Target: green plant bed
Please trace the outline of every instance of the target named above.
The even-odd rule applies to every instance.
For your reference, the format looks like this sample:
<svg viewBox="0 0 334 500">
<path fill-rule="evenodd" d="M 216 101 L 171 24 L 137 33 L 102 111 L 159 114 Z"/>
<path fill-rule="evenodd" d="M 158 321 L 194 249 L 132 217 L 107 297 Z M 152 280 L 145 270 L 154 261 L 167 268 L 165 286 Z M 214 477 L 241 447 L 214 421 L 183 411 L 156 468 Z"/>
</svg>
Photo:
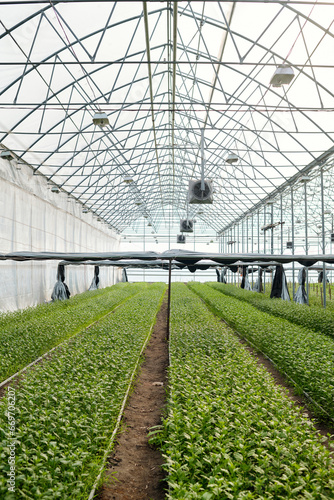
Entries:
<svg viewBox="0 0 334 500">
<path fill-rule="evenodd" d="M 31 369 L 15 388 L 16 398 L 16 491 L 14 496 L 7 490 L 8 464 L 8 421 L 6 413 L 8 402 L 7 396 L 0 402 L 0 498 L 5 500 L 14 499 L 49 500 L 60 499 L 86 499 L 95 481 L 104 452 L 114 428 L 128 384 L 143 345 L 151 330 L 165 290 L 165 284 L 156 284 L 148 287 L 141 293 L 131 298 L 111 315 L 106 317 L 82 334 L 69 340 L 59 348 L 51 358 Z"/>
<path fill-rule="evenodd" d="M 271 377 L 239 342 L 233 331 L 212 314 L 197 296 L 183 284 L 177 283 L 172 285 L 170 349 L 171 365 L 169 375 L 168 413 L 161 430 L 152 432 L 152 442 L 160 446 L 164 456 L 169 488 L 168 499 L 189 500 L 261 499 L 265 500 L 294 499 L 333 499 L 334 476 L 333 461 L 328 450 L 323 447 L 311 421 L 307 420 L 287 397 L 285 391 L 276 385 Z"/>
<path fill-rule="evenodd" d="M 334 343 L 332 338 L 291 323 L 284 319 L 275 317 L 233 297 L 227 296 L 207 285 L 192 282 L 189 287 L 198 294 L 210 307 L 213 311 L 274 361 L 277 367 L 295 381 L 302 390 L 309 394 L 311 398 L 325 410 L 323 413 L 316 404 L 311 408 L 320 418 L 334 418 Z"/>
<path fill-rule="evenodd" d="M 279 317 L 286 319 L 291 322 L 308 328 L 321 333 L 334 337 L 334 311 L 330 310 L 325 310 L 320 308 L 297 304 L 293 302 L 284 301 L 280 299 L 271 299 L 265 295 L 235 287 L 231 285 L 219 283 L 207 283 L 213 288 L 225 294 L 236 298 L 248 302 L 260 310 Z"/>
<path fill-rule="evenodd" d="M 109 312 L 120 303 L 136 293 L 145 289 L 147 285 L 143 283 L 130 284 L 126 283 L 120 283 L 108 288 L 78 295 L 67 301 L 60 301 L 50 304 L 45 304 L 19 312 L 11 313 L 1 317 L 0 326 L 0 381 L 3 381 L 66 339 L 74 335 L 90 324 Z"/>
</svg>

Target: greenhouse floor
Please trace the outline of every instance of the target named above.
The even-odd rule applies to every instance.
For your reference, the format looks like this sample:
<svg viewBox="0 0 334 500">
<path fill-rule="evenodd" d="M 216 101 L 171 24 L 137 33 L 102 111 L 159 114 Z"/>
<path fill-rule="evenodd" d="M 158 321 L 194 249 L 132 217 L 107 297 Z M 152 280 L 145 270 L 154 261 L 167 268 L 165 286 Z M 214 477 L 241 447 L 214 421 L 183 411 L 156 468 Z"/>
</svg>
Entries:
<svg viewBox="0 0 334 500">
<path fill-rule="evenodd" d="M 165 500 L 165 477 L 161 467 L 163 460 L 160 453 L 148 444 L 147 434 L 152 427 L 160 424 L 166 401 L 166 395 L 168 359 L 168 345 L 166 338 L 167 304 L 165 299 L 158 314 L 152 336 L 145 352 L 145 358 L 140 370 L 136 383 L 123 416 L 123 431 L 119 437 L 118 443 L 109 459 L 108 468 L 105 474 L 106 481 L 99 490 L 98 500 L 145 500 L 150 499 Z M 328 434 L 333 435 L 333 428 L 326 424 L 314 419 L 312 413 L 306 406 L 303 397 L 296 394 L 288 379 L 277 370 L 270 360 L 250 346 L 246 341 L 241 338 L 239 340 L 244 346 L 271 375 L 277 384 L 287 389 L 289 398 L 293 401 L 308 418 L 313 420 L 314 425 L 321 435 L 328 438 L 322 443 L 329 448 Z"/>
<path fill-rule="evenodd" d="M 168 346 L 166 334 L 167 303 L 165 299 L 158 314 L 152 335 L 145 352 L 144 357 L 136 383 L 124 413 L 122 422 L 124 431 L 119 437 L 118 443 L 109 459 L 109 468 L 105 474 L 107 481 L 101 488 L 97 500 L 142 500 L 150 498 L 161 500 L 165 499 L 164 482 L 165 475 L 161 468 L 163 461 L 160 452 L 149 445 L 147 435 L 151 427 L 161 424 L 161 417 L 166 401 L 166 394 L 168 359 Z"/>
</svg>

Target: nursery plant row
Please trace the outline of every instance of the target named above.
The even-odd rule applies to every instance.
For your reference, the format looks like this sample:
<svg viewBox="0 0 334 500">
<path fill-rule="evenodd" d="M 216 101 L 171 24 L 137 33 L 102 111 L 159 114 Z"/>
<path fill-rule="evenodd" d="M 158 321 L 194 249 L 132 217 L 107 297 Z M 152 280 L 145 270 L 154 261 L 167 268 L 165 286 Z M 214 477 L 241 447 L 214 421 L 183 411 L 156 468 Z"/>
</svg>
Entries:
<svg viewBox="0 0 334 500">
<path fill-rule="evenodd" d="M 145 283 L 138 283 L 132 284 L 120 283 L 106 289 L 83 293 L 65 301 L 60 301 L 50 304 L 45 304 L 16 313 L 7 314 L 0 316 L 0 381 L 3 381 L 66 339 L 74 335 L 110 311 L 123 301 L 146 288 Z"/>
<path fill-rule="evenodd" d="M 172 286 L 170 349 L 171 365 L 169 375 L 168 413 L 160 430 L 152 431 L 151 441 L 161 447 L 164 456 L 169 488 L 168 499 L 189 500 L 293 499 L 333 499 L 334 477 L 333 461 L 312 424 L 293 404 L 287 397 L 284 390 L 277 386 L 264 368 L 258 366 L 253 356 L 241 345 L 233 331 L 212 314 L 199 298 L 183 284 L 177 283 Z M 206 286 L 205 291 L 219 294 Z"/>
<path fill-rule="evenodd" d="M 223 319 L 243 336 L 252 342 L 256 347 L 270 358 L 282 372 L 288 375 L 302 391 L 306 392 L 315 403 L 311 403 L 312 409 L 317 416 L 334 421 L 334 344 L 332 338 L 261 311 L 249 304 L 219 292 L 208 285 L 193 282 L 188 286 L 200 296 L 219 317 Z"/>
<path fill-rule="evenodd" d="M 80 499 L 87 498 L 100 468 L 102 457 L 114 428 L 117 417 L 133 371 L 145 341 L 150 333 L 165 290 L 165 284 L 154 284 L 128 300 L 111 315 L 107 316 L 81 334 L 70 339 L 57 349 L 52 357 L 28 371 L 26 375 L 15 387 L 16 399 L 16 450 L 16 493 L 9 492 L 7 481 L 9 472 L 8 457 L 10 453 L 7 429 L 8 396 L 3 398 L 0 405 L 0 457 L 0 498 L 7 499 Z"/>
<path fill-rule="evenodd" d="M 294 323 L 324 334 L 331 335 L 334 339 L 334 311 L 326 309 L 326 310 L 316 307 L 309 307 L 305 305 L 296 304 L 295 302 L 290 302 L 277 299 L 271 299 L 265 295 L 242 289 L 234 286 L 221 283 L 207 283 L 213 288 L 225 294 L 247 302 L 251 304 L 260 310 L 268 313 L 288 320 Z"/>
</svg>

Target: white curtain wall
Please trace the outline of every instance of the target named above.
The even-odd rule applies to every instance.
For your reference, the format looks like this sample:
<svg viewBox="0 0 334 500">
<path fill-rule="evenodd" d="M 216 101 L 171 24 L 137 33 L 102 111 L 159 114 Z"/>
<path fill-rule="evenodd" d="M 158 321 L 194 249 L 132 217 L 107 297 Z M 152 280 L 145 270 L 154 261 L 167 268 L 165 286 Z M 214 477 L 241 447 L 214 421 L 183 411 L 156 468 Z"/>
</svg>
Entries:
<svg viewBox="0 0 334 500">
<path fill-rule="evenodd" d="M 33 174 L 33 170 L 28 165 L 18 165 L 15 160 L 10 161 L 0 159 L 0 253 L 21 251 L 96 252 L 105 252 L 118 251 L 119 247 L 120 237 L 105 224 L 97 221 L 91 213 L 82 214 L 82 205 L 63 192 L 53 193 L 47 183 L 46 178 Z M 58 261 L 24 262 L 0 261 L 1 284 L 0 289 L 0 311 L 20 309 L 50 300 L 53 287 L 56 281 Z M 66 282 L 72 295 L 88 290 L 94 275 L 94 266 L 65 266 Z M 100 272 L 100 287 L 109 286 L 121 280 L 121 270 L 101 267 Z"/>
</svg>

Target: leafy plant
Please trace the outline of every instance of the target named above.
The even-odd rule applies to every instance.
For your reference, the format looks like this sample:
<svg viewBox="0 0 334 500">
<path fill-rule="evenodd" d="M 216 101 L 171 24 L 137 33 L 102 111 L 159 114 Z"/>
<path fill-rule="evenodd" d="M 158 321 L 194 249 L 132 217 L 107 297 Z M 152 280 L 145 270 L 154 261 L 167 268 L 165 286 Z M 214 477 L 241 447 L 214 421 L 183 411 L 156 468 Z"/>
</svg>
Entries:
<svg viewBox="0 0 334 500">
<path fill-rule="evenodd" d="M 81 334 L 70 339 L 57 349 L 52 357 L 31 369 L 16 387 L 16 422 L 17 426 L 16 465 L 16 484 L 17 498 L 34 499 L 85 499 L 95 480 L 103 454 L 114 428 L 124 395 L 144 342 L 152 327 L 166 287 L 161 283 L 146 287 L 141 293 L 132 297 L 112 314 L 104 318 Z M 2 458 L 8 457 L 8 421 L 6 415 L 8 401 L 7 397 L 0 402 L 0 454 Z M 7 488 L 8 460 L 2 460 L 0 464 L 0 498 L 4 498 Z"/>
<path fill-rule="evenodd" d="M 284 318 L 291 322 L 334 337 L 334 311 L 330 310 L 326 310 L 316 307 L 310 307 L 277 299 L 271 299 L 265 295 L 246 290 L 230 285 L 219 283 L 208 283 L 209 286 L 225 294 L 247 302 L 260 310 L 276 316 Z"/>
<path fill-rule="evenodd" d="M 115 308 L 118 304 L 146 288 L 144 283 L 129 284 L 125 283 L 120 283 L 108 288 L 78 295 L 67 301 L 60 301 L 50 304 L 45 304 L 32 308 L 3 315 L 0 320 L 0 381 L 4 380 L 64 340 L 74 335 Z"/>
<path fill-rule="evenodd" d="M 193 282 L 188 286 L 203 299 L 218 316 L 222 318 L 242 335 L 248 339 L 259 349 L 272 359 L 280 370 L 286 373 L 298 384 L 301 389 L 307 393 L 324 409 L 326 414 L 316 405 L 311 408 L 321 418 L 334 418 L 334 344 L 332 338 L 294 324 L 284 319 L 276 317 L 264 312 L 260 311 L 251 305 L 221 293 L 210 286 Z"/>
<path fill-rule="evenodd" d="M 174 283 L 172 289 L 170 352 L 171 361 L 168 403 L 168 416 L 163 422 L 163 429 L 155 433 L 152 440 L 161 446 L 165 462 L 164 467 L 168 473 L 169 492 L 166 497 L 171 500 L 204 499 L 208 500 L 237 499 L 331 499 L 334 483 L 333 461 L 328 450 L 323 447 L 313 426 L 287 398 L 284 390 L 275 385 L 271 377 L 239 342 L 235 334 L 208 310 L 199 298 L 182 283 Z M 220 294 L 203 285 L 205 291 Z"/>
</svg>

